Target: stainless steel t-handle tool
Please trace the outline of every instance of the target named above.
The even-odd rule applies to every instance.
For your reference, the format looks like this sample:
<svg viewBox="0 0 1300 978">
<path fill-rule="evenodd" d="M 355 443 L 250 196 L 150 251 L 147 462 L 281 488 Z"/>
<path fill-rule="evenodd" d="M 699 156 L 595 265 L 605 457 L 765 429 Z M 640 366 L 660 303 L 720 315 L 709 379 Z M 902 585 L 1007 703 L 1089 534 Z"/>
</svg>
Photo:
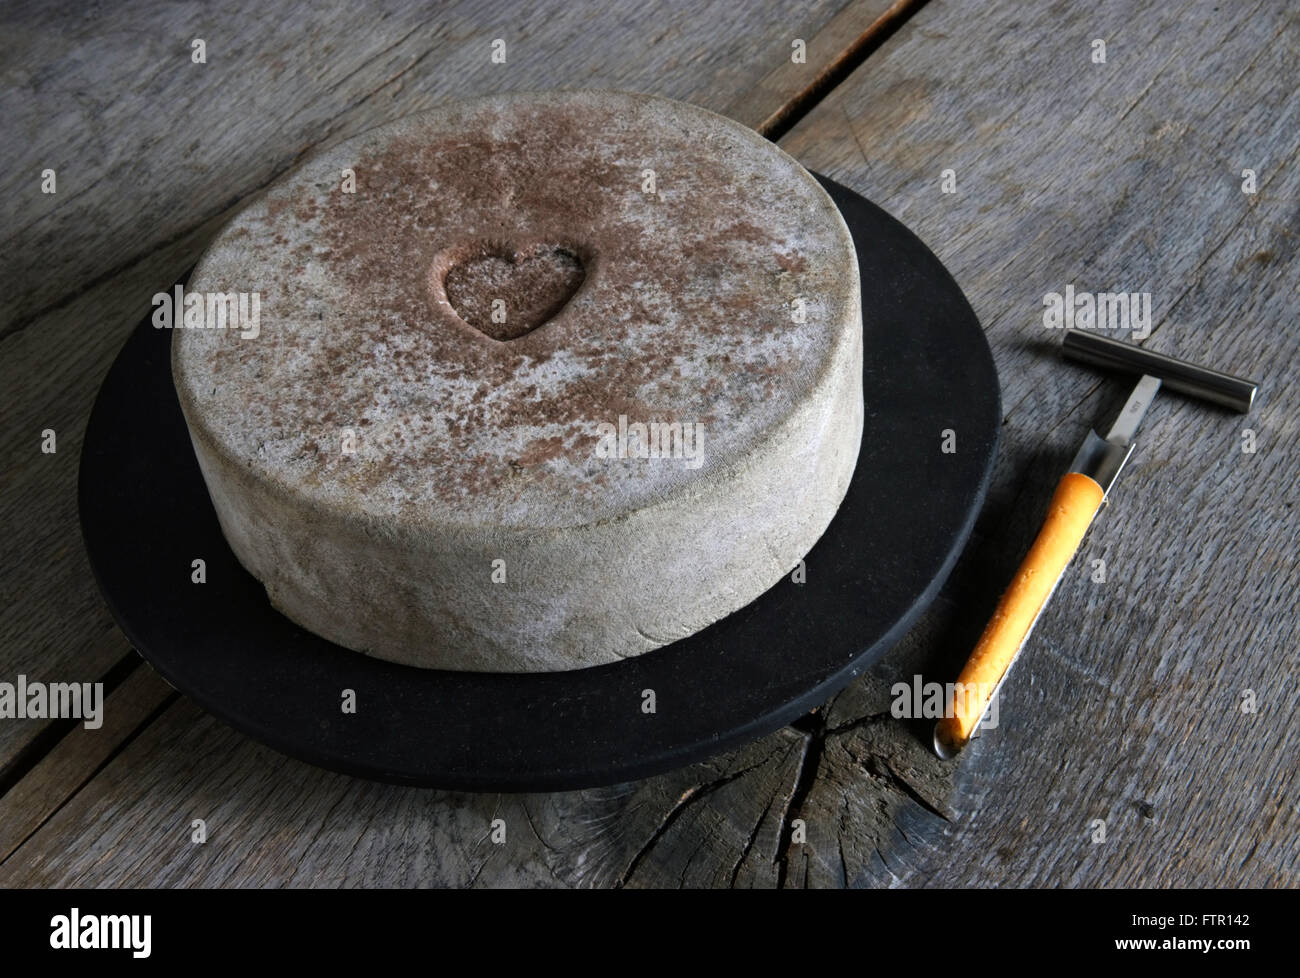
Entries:
<svg viewBox="0 0 1300 978">
<path fill-rule="evenodd" d="M 1062 349 L 1067 359 L 1142 376 L 1105 440 L 1091 430 L 1053 497 L 1045 522 L 962 671 L 948 701 L 946 712 L 934 728 L 934 749 L 941 758 L 952 758 L 968 743 L 989 702 L 1006 677 L 1097 512 L 1135 448 L 1134 434 L 1161 386 L 1210 401 L 1244 414 L 1250 409 L 1257 390 L 1256 383 L 1090 333 L 1073 330 L 1066 334 Z"/>
</svg>

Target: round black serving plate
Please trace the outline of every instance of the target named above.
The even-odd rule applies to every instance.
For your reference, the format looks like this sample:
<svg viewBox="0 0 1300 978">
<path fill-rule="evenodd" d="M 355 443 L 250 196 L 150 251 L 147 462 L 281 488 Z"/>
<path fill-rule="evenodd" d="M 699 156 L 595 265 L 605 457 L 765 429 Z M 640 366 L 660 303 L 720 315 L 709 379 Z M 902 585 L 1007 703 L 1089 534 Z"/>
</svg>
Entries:
<svg viewBox="0 0 1300 978">
<path fill-rule="evenodd" d="M 565 790 L 637 779 L 707 757 L 779 728 L 827 699 L 890 649 L 934 598 L 968 537 L 990 478 L 1001 413 L 998 380 L 980 325 L 962 293 L 934 255 L 902 225 L 855 193 L 819 176 L 845 217 L 858 251 L 864 304 L 866 420 L 857 472 L 837 517 L 806 559 L 806 584 L 784 579 L 752 604 L 686 640 L 617 664 L 564 673 L 511 675 L 429 671 L 391 664 L 338 647 L 300 628 L 272 608 L 261 585 L 240 566 L 223 537 L 188 438 L 170 376 L 170 332 L 143 321 L 120 352 L 98 396 L 86 434 L 80 469 L 79 502 L 86 549 L 107 603 L 132 644 L 171 684 L 228 724 L 293 757 L 359 777 L 451 789 L 506 791 Z M 206 561 L 206 584 L 191 583 L 191 561 Z M 956 431 L 957 452 L 940 451 L 945 428 Z M 356 691 L 356 714 L 340 711 L 345 689 Z M 655 713 L 642 712 L 644 690 L 655 692 Z"/>
</svg>

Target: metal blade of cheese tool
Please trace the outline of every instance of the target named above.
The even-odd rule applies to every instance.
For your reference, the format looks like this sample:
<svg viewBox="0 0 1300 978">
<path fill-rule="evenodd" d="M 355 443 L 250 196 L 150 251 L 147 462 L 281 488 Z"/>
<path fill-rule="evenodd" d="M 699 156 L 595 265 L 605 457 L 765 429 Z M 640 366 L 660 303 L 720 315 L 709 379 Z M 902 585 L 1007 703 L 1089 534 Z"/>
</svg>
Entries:
<svg viewBox="0 0 1300 978">
<path fill-rule="evenodd" d="M 1125 445 L 1131 444 L 1135 433 L 1161 386 L 1161 379 L 1150 375 L 1143 375 L 1134 389 L 1107 436 L 1106 440 L 1116 444 Z"/>
<path fill-rule="evenodd" d="M 1088 476 L 1098 483 L 1107 496 L 1134 448 L 1133 437 L 1161 386 L 1160 378 L 1145 374 L 1136 386 L 1105 440 L 1091 430 L 1080 448 L 1071 466 L 1071 470 Z"/>
</svg>

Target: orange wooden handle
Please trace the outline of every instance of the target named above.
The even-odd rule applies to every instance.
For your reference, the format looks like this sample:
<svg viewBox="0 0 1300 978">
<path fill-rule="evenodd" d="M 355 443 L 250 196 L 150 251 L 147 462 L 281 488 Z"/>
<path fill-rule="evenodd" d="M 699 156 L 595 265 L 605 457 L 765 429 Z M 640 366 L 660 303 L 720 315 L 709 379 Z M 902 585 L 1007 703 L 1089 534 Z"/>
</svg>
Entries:
<svg viewBox="0 0 1300 978">
<path fill-rule="evenodd" d="M 1054 495 L 1045 522 L 996 609 L 960 675 L 947 715 L 936 724 L 935 737 L 950 749 L 958 749 L 966 744 L 988 705 L 991 695 L 1025 642 L 1037 618 L 1079 546 L 1104 497 L 1102 486 L 1086 475 L 1070 471 L 1062 479 Z"/>
</svg>

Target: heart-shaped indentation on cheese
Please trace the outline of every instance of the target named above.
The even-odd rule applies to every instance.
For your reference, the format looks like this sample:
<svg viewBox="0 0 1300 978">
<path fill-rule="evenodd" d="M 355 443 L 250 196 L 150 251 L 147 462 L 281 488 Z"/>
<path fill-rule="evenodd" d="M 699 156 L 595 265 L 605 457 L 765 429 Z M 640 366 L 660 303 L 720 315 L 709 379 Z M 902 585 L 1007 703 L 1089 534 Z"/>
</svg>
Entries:
<svg viewBox="0 0 1300 978">
<path fill-rule="evenodd" d="M 461 320 L 495 340 L 510 341 L 531 332 L 555 316 L 578 290 L 585 278 L 586 268 L 577 248 L 564 245 L 543 243 L 518 246 L 487 241 L 442 254 L 434 264 L 433 283 Z"/>
</svg>

